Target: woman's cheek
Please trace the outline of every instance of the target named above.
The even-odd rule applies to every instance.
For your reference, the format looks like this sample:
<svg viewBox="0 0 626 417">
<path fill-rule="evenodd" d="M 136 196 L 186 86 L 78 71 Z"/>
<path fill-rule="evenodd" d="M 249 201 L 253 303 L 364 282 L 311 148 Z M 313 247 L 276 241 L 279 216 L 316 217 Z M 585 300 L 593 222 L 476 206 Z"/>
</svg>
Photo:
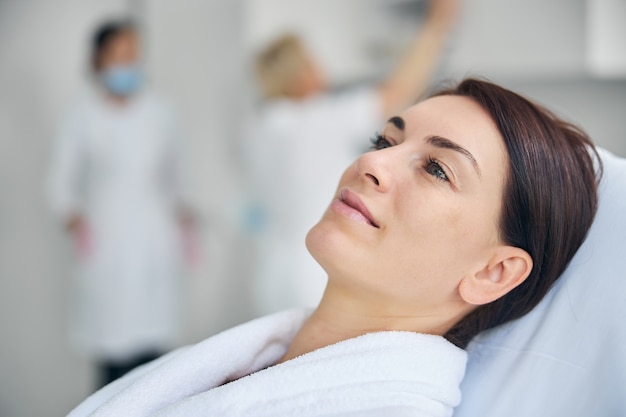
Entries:
<svg viewBox="0 0 626 417">
<path fill-rule="evenodd" d="M 340 186 L 342 186 L 354 180 L 358 175 L 357 165 L 355 161 L 354 163 L 349 166 L 344 172 L 339 182 Z"/>
</svg>

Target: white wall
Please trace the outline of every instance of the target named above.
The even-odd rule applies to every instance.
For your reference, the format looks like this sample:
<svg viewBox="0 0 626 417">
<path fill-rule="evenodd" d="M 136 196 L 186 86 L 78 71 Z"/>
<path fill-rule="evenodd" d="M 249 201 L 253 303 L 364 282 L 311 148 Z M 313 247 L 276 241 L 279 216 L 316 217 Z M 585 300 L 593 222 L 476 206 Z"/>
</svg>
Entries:
<svg viewBox="0 0 626 417">
<path fill-rule="evenodd" d="M 464 4 L 463 11 L 454 39 L 455 43 L 449 58 L 449 66 L 453 74 L 462 75 L 473 72 L 484 74 L 493 77 L 567 77 L 585 75 L 585 0 L 527 0 L 523 1 L 499 0 L 466 0 Z"/>
</svg>

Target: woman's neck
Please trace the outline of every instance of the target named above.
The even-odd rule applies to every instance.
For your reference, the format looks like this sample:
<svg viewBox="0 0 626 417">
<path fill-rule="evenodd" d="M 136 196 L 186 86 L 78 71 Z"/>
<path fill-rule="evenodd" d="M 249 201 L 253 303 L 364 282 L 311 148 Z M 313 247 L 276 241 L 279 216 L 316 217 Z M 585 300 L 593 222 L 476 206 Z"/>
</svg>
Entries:
<svg viewBox="0 0 626 417">
<path fill-rule="evenodd" d="M 430 334 L 443 335 L 459 318 L 455 317 L 451 319 L 431 314 L 423 314 L 418 311 L 413 311 L 408 314 L 395 308 L 390 309 L 369 300 L 360 300 L 353 297 L 349 297 L 339 289 L 329 284 L 319 305 L 297 333 L 288 350 L 278 363 L 284 362 L 320 348 L 369 333 L 384 331 L 411 331 Z"/>
</svg>

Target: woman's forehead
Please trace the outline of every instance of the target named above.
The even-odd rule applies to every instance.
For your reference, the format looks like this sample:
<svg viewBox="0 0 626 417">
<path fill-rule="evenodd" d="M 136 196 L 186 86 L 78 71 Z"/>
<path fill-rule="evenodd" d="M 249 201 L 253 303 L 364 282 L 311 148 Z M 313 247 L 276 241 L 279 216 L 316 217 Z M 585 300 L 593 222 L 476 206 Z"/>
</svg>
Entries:
<svg viewBox="0 0 626 417">
<path fill-rule="evenodd" d="M 472 99 L 464 96 L 445 95 L 428 98 L 408 108 L 401 116 L 408 127 L 422 123 L 426 123 L 440 125 L 453 125 L 460 122 L 476 124 L 478 122 L 489 123 L 493 124 L 489 115 L 479 104 Z"/>
<path fill-rule="evenodd" d="M 471 98 L 461 96 L 445 95 L 430 98 L 416 104 L 398 116 L 390 119 L 385 129 L 386 133 L 393 131 L 403 136 L 403 140 L 425 140 L 432 136 L 439 136 L 447 139 L 470 151 L 481 166 L 501 163 L 508 160 L 506 148 L 501 134 L 496 124 L 487 111 Z"/>
<path fill-rule="evenodd" d="M 471 98 L 460 96 L 445 95 L 429 98 L 410 107 L 399 116 L 404 126 L 403 130 L 407 137 L 415 135 L 432 135 L 453 136 L 455 141 L 465 142 L 469 140 L 468 147 L 472 142 L 481 141 L 496 142 L 504 143 L 497 126 L 487 111 Z M 399 123 L 391 123 L 397 128 Z"/>
</svg>

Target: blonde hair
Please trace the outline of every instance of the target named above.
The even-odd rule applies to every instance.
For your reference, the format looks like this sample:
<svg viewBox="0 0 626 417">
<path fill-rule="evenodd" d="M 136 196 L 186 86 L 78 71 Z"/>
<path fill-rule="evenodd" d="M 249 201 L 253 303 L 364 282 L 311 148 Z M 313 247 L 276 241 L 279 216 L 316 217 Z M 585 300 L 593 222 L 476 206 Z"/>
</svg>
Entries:
<svg viewBox="0 0 626 417">
<path fill-rule="evenodd" d="M 293 87 L 298 81 L 298 77 L 306 67 L 307 63 L 307 54 L 304 46 L 299 37 L 293 34 L 286 34 L 275 40 L 258 54 L 256 58 L 256 74 L 261 88 L 266 98 L 274 98 L 291 97 Z"/>
</svg>

